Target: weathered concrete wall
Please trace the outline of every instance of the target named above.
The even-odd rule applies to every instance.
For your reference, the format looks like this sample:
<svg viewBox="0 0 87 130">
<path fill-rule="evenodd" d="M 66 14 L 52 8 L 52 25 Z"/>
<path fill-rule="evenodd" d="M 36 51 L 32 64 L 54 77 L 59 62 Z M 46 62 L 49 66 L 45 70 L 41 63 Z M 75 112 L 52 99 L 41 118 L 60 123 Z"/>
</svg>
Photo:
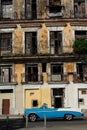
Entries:
<svg viewBox="0 0 87 130">
<path fill-rule="evenodd" d="M 37 6 L 38 10 L 38 14 L 37 12 L 38 16 L 39 19 L 44 19 L 48 17 L 47 14 L 47 10 L 46 12 L 47 8 L 46 10 L 47 6 L 46 8 L 47 4 L 47 0 L 38 0 L 38 8 Z"/>
<path fill-rule="evenodd" d="M 24 110 L 23 105 L 23 86 L 20 84 L 19 83 L 16 87 L 15 94 L 16 94 L 15 99 L 16 103 L 15 108 L 16 111 L 14 112 L 17 114 L 23 114 Z"/>
<path fill-rule="evenodd" d="M 14 0 L 14 18 L 17 19 L 21 19 L 22 17 L 23 9 L 22 5 L 23 7 L 23 0 Z"/>
</svg>

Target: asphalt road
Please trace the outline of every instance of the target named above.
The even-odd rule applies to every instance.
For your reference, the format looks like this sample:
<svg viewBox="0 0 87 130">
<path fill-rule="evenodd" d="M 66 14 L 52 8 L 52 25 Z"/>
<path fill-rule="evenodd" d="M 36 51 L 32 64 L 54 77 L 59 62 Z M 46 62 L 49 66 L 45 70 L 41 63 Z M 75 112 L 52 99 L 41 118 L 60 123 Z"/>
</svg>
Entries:
<svg viewBox="0 0 87 130">
<path fill-rule="evenodd" d="M 70 121 L 58 120 L 50 120 L 46 122 L 43 121 L 31 122 L 28 123 L 28 128 L 26 128 L 26 120 L 25 122 L 22 118 L 18 119 L 14 118 L 16 119 L 8 119 L 10 120 L 4 119 L 0 119 L 0 130 L 87 130 L 87 117 L 86 119 L 82 119 L 76 120 L 78 119 Z"/>
</svg>

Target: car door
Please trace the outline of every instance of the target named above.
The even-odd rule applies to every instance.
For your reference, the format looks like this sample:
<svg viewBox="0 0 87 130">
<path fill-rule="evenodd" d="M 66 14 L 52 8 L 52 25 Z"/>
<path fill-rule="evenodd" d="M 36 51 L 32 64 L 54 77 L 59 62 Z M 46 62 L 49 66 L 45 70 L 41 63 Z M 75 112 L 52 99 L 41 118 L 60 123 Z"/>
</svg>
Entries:
<svg viewBox="0 0 87 130">
<path fill-rule="evenodd" d="M 57 118 L 58 114 L 57 116 L 57 108 L 48 108 L 42 107 L 44 108 L 40 108 L 39 112 L 38 110 L 38 114 L 41 120 L 42 119 L 45 117 L 48 119 L 53 118 Z"/>
</svg>

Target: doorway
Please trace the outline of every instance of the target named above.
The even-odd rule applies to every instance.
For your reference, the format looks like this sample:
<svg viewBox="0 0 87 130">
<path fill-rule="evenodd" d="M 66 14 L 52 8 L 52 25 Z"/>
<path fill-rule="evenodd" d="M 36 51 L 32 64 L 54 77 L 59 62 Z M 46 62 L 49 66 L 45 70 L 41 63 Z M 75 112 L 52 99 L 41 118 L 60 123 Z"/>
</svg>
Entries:
<svg viewBox="0 0 87 130">
<path fill-rule="evenodd" d="M 3 99 L 2 102 L 2 114 L 9 114 L 10 106 L 10 99 Z"/>
<path fill-rule="evenodd" d="M 55 101 L 54 99 L 55 103 L 53 104 L 55 104 L 55 108 L 59 108 L 62 107 L 62 97 L 55 97 Z"/>
</svg>

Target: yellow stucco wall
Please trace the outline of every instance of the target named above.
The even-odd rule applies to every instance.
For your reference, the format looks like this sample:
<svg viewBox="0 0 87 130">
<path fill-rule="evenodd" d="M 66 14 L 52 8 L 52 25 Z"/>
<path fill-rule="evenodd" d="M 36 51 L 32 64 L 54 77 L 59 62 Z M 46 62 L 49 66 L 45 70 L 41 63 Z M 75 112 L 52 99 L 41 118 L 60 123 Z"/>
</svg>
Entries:
<svg viewBox="0 0 87 130">
<path fill-rule="evenodd" d="M 33 107 L 32 104 L 33 99 L 34 100 L 38 100 L 38 107 L 42 106 L 41 105 L 41 99 L 40 90 L 38 89 L 28 89 L 30 90 L 26 90 L 25 93 L 25 108 L 32 108 Z"/>
<path fill-rule="evenodd" d="M 51 89 L 47 86 L 44 85 L 44 86 L 40 88 L 41 90 L 41 94 L 42 106 L 45 102 L 50 109 L 51 106 Z"/>
<path fill-rule="evenodd" d="M 51 91 L 49 87 L 42 86 L 44 87 L 42 87 L 39 89 L 30 89 L 25 91 L 25 108 L 32 108 L 33 106 L 32 107 L 32 102 L 33 100 L 37 100 L 38 102 L 38 106 L 36 107 L 40 107 L 45 103 L 49 106 L 47 107 L 51 107 L 51 95 L 50 97 Z"/>
</svg>

